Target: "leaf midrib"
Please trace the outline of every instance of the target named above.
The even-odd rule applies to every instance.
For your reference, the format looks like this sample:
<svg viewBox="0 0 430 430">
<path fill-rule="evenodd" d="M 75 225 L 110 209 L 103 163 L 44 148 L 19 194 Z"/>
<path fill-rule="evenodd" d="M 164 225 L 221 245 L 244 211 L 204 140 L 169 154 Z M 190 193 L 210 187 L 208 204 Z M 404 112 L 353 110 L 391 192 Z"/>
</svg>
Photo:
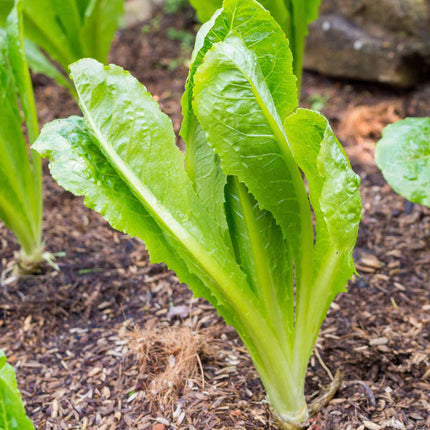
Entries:
<svg viewBox="0 0 430 430">
<path fill-rule="evenodd" d="M 228 273 L 222 265 L 192 236 L 188 232 L 169 212 L 163 205 L 159 204 L 156 198 L 149 189 L 142 184 L 142 183 L 117 154 L 106 140 L 96 124 L 85 104 L 80 94 L 79 95 L 82 109 L 87 120 L 96 137 L 100 143 L 102 149 L 120 175 L 133 190 L 135 195 L 142 203 L 154 219 L 158 221 L 172 236 L 188 250 L 204 272 L 208 274 L 214 283 L 213 287 L 217 288 L 219 292 L 228 298 L 229 301 L 239 315 L 245 315 L 250 312 L 258 312 L 254 305 L 254 301 L 243 292 L 244 288 L 232 280 L 231 273 Z"/>
</svg>

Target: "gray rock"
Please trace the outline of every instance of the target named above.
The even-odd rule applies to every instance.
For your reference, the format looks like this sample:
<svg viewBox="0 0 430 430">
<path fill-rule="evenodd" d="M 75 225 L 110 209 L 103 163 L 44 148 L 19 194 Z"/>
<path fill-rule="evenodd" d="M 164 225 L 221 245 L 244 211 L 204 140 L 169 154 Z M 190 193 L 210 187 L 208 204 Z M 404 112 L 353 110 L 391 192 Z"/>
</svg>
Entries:
<svg viewBox="0 0 430 430">
<path fill-rule="evenodd" d="M 140 22 L 142 22 L 151 18 L 153 14 L 154 8 L 163 4 L 166 0 L 127 0 L 125 3 L 125 13 L 124 18 L 123 27 L 129 27 L 134 25 Z"/>
<path fill-rule="evenodd" d="M 332 76 L 382 82 L 400 86 L 410 86 L 430 76 L 430 0 L 322 0 L 320 20 L 311 24 L 304 64 L 306 68 Z"/>
</svg>

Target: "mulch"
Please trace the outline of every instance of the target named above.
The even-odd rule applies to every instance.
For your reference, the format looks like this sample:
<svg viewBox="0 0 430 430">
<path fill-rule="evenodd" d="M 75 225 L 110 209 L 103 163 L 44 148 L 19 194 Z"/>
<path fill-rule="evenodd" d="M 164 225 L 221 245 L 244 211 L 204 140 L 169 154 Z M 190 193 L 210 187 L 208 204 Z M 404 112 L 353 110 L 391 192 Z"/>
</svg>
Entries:
<svg viewBox="0 0 430 430">
<path fill-rule="evenodd" d="M 45 238 L 49 252 L 66 254 L 57 260 L 60 272 L 45 266 L 43 273 L 0 288 L 0 345 L 15 368 L 27 410 L 37 429 L 188 429 L 247 429 L 276 429 L 266 402 L 264 392 L 246 351 L 234 330 L 226 325 L 207 302 L 192 297 L 192 293 L 163 265 L 151 265 L 143 243 L 111 229 L 98 215 L 84 207 L 82 200 L 60 189 L 47 173 L 44 178 L 45 194 Z M 412 207 L 387 186 L 373 163 L 372 150 L 383 126 L 394 118 L 409 115 L 429 115 L 429 85 L 407 91 L 361 83 L 334 81 L 314 74 L 305 74 L 303 102 L 308 106 L 311 95 L 328 96 L 323 109 L 344 143 L 353 165 L 362 178 L 364 213 L 355 255 L 359 275 L 350 282 L 348 294 L 341 294 L 332 306 L 322 328 L 308 371 L 306 390 L 310 400 L 318 396 L 338 369 L 344 374 L 343 383 L 336 396 L 325 409 L 309 421 L 309 430 L 430 429 L 430 209 L 417 205 Z M 180 16 L 162 15 L 146 24 L 149 34 L 138 27 L 120 33 L 113 47 L 112 61 L 124 66 L 147 85 L 166 113 L 172 116 L 177 132 L 180 125 L 180 98 L 186 77 L 189 47 L 166 36 L 168 27 L 186 31 L 195 25 L 189 10 Z M 35 83 L 41 123 L 79 111 L 65 92 L 43 77 L 36 76 Z M 179 368 L 181 348 L 168 342 L 173 333 L 202 340 L 189 355 L 190 362 L 177 382 L 155 386 L 167 369 Z M 0 271 L 9 267 L 17 247 L 12 234 L 2 227 L 0 231 Z M 140 339 L 145 339 L 145 350 L 139 347 Z"/>
</svg>

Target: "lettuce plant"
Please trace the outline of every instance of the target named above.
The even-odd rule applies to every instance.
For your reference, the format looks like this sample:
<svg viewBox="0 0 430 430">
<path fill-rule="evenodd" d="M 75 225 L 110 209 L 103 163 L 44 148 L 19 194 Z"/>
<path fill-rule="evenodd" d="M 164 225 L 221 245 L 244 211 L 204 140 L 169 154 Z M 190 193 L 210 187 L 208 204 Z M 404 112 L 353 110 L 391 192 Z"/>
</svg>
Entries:
<svg viewBox="0 0 430 430">
<path fill-rule="evenodd" d="M 181 133 L 186 143 L 185 157 L 176 145 L 172 124 L 143 86 L 127 72 L 115 65 L 105 66 L 89 58 L 71 65 L 71 76 L 78 94 L 83 118 L 75 116 L 47 124 L 33 147 L 50 160 L 51 173 L 60 185 L 77 195 L 85 195 L 85 204 L 101 213 L 113 227 L 143 239 L 150 253 L 152 262 L 164 262 L 200 297 L 205 297 L 238 332 L 247 347 L 267 392 L 270 404 L 284 427 L 303 423 L 308 415 L 304 394 L 306 368 L 321 324 L 334 297 L 343 290 L 354 271 L 352 256 L 361 214 L 359 180 L 325 118 L 316 112 L 298 108 L 296 81 L 292 71 L 292 57 L 284 33 L 268 12 L 253 0 L 226 0 L 223 9 L 202 27 L 198 35 L 183 101 L 184 122 Z M 311 205 L 316 221 L 315 232 L 312 220 Z"/>
<path fill-rule="evenodd" d="M 385 179 L 394 190 L 412 202 L 422 204 L 430 207 L 430 118 L 408 118 L 389 125 L 384 129 L 382 138 L 378 143 L 376 149 L 376 161 L 383 174 Z"/>
<path fill-rule="evenodd" d="M 318 15 L 318 10 L 321 0 L 260 0 L 261 5 L 269 11 L 282 28 L 286 35 L 290 43 L 290 48 L 293 54 L 293 69 L 298 81 L 298 88 L 301 88 L 301 80 L 306 37 L 308 33 L 308 27 L 311 22 L 317 19 Z M 222 0 L 190 0 L 191 5 L 195 8 L 198 16 L 202 22 L 208 21 L 218 8 L 222 8 Z"/>
<path fill-rule="evenodd" d="M 124 0 L 25 0 L 23 13 L 24 17 L 25 37 L 31 41 L 26 42 L 26 49 L 31 68 L 38 72 L 43 73 L 56 80 L 60 84 L 70 88 L 70 83 L 64 74 L 60 73 L 44 56 L 38 47 L 42 48 L 47 54 L 63 68 L 65 73 L 68 69 L 68 65 L 83 57 L 92 57 L 102 62 L 106 61 L 112 40 L 122 14 Z M 0 23 L 5 20 L 14 3 L 14 0 L 0 0 Z"/>
<path fill-rule="evenodd" d="M 20 258 L 20 266 L 25 271 L 30 271 L 39 264 L 43 256 L 42 229 L 42 169 L 40 155 L 33 149 L 29 155 L 25 137 L 22 130 L 23 119 L 20 112 L 18 101 L 20 102 L 24 115 L 28 138 L 30 144 L 35 141 L 39 133 L 38 123 L 31 80 L 24 51 L 22 22 L 21 18 L 22 6 L 22 1 L 18 0 L 7 20 L 6 32 L 0 34 L 0 150 L 2 154 L 0 158 L 0 218 L 15 235 L 21 247 Z"/>
<path fill-rule="evenodd" d="M 6 361 L 5 354 L 0 349 L 0 429 L 5 430 L 34 430 L 34 426 L 26 415 L 24 407 L 18 387 L 14 370 Z"/>
</svg>

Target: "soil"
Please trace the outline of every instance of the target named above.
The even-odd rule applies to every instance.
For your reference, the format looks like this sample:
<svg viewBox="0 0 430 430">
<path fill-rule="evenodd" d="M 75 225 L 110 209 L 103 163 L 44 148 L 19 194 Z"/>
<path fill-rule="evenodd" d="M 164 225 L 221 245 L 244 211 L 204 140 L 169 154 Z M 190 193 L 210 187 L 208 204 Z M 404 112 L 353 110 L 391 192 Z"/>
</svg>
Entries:
<svg viewBox="0 0 430 430">
<path fill-rule="evenodd" d="M 40 275 L 26 277 L 0 289 L 0 345 L 15 368 L 27 410 L 37 429 L 276 429 L 266 402 L 264 391 L 247 353 L 234 330 L 226 325 L 206 301 L 192 298 L 192 293 L 163 265 L 150 265 L 143 242 L 111 229 L 99 215 L 87 209 L 81 200 L 58 187 L 45 170 L 45 241 L 50 252 L 66 254 L 57 260 L 59 272 L 46 265 Z M 338 369 L 344 374 L 342 386 L 328 406 L 309 421 L 309 430 L 430 429 L 430 209 L 417 205 L 411 205 L 391 190 L 376 168 L 373 159 L 374 144 L 385 124 L 407 115 L 430 115 L 428 83 L 407 92 L 367 83 L 335 81 L 306 72 L 304 78 L 303 104 L 323 103 L 322 111 L 331 121 L 362 180 L 364 211 L 355 257 L 359 274 L 349 283 L 349 294 L 339 294 L 324 323 L 308 369 L 306 388 L 309 400 L 319 395 Z M 178 15 L 159 15 L 143 25 L 118 33 L 110 59 L 130 70 L 150 91 L 173 120 L 177 132 L 180 125 L 180 100 L 187 72 L 186 60 L 191 52 L 186 33 L 171 33 L 170 28 L 190 33 L 196 29 L 193 14 L 187 10 Z M 41 123 L 79 112 L 67 93 L 42 76 L 34 76 Z M 11 233 L 2 226 L 0 230 L 0 271 L 10 267 L 17 246 Z"/>
</svg>

